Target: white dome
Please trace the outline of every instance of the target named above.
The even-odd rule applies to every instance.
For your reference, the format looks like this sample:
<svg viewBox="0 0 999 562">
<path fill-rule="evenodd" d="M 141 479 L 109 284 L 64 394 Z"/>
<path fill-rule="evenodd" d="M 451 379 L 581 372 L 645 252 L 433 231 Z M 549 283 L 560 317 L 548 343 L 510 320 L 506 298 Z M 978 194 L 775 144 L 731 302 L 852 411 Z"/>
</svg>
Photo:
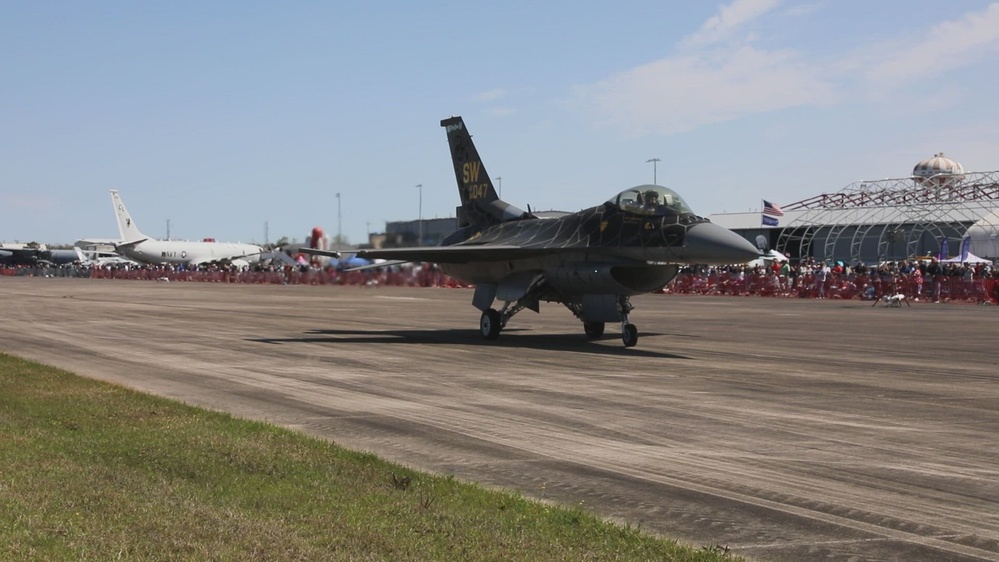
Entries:
<svg viewBox="0 0 999 562">
<path fill-rule="evenodd" d="M 941 184 L 963 179 L 964 175 L 964 170 L 962 165 L 952 159 L 947 157 L 942 152 L 920 162 L 914 167 L 912 175 L 918 182 L 924 183 L 931 178 L 935 178 L 933 182 Z"/>
</svg>

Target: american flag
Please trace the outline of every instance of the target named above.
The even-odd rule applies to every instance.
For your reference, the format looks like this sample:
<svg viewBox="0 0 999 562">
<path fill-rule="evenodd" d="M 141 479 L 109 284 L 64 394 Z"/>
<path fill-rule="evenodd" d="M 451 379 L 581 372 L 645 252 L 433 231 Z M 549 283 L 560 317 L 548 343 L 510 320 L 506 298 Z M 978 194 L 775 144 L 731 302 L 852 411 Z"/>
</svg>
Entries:
<svg viewBox="0 0 999 562">
<path fill-rule="evenodd" d="M 768 201 L 763 200 L 763 214 L 773 216 L 779 217 L 785 215 L 781 208 L 777 205 Z"/>
</svg>

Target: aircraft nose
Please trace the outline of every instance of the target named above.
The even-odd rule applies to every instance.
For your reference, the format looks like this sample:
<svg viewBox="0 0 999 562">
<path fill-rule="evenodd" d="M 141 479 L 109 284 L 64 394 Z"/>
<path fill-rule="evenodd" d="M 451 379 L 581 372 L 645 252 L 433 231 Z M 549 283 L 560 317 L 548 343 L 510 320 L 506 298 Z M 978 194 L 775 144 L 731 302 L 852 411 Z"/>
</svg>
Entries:
<svg viewBox="0 0 999 562">
<path fill-rule="evenodd" d="M 711 264 L 732 264 L 745 263 L 759 257 L 760 251 L 744 238 L 725 228 L 712 223 L 701 223 L 693 226 L 686 233 L 684 246 L 689 260 L 696 263 Z"/>
</svg>

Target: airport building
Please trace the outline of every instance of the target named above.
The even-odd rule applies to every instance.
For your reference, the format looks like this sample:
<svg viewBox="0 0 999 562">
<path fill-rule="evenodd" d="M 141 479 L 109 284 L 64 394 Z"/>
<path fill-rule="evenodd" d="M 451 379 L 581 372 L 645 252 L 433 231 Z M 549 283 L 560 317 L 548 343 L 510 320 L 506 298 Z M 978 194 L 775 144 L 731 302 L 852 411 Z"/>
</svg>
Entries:
<svg viewBox="0 0 999 562">
<path fill-rule="evenodd" d="M 385 232 L 378 234 L 369 235 L 369 243 L 374 248 L 393 247 L 434 246 L 439 245 L 445 238 L 458 229 L 456 217 L 387 222 Z"/>
<path fill-rule="evenodd" d="M 386 233 L 373 234 L 369 235 L 369 243 L 372 248 L 417 246 L 420 235 L 420 223 L 422 222 L 423 241 L 422 246 L 437 246 L 449 235 L 458 229 L 457 217 L 418 220 L 386 222 Z M 541 219 L 556 218 L 569 213 L 563 211 L 534 211 L 534 215 Z"/>
<path fill-rule="evenodd" d="M 910 177 L 857 182 L 836 193 L 821 194 L 764 212 L 714 214 L 709 217 L 713 222 L 735 231 L 754 243 L 760 235 L 766 238 L 770 247 L 796 260 L 808 258 L 870 264 L 941 255 L 944 259 L 971 255 L 992 261 L 999 258 L 999 171 L 966 173 L 959 163 L 941 153 L 916 164 Z"/>
</svg>

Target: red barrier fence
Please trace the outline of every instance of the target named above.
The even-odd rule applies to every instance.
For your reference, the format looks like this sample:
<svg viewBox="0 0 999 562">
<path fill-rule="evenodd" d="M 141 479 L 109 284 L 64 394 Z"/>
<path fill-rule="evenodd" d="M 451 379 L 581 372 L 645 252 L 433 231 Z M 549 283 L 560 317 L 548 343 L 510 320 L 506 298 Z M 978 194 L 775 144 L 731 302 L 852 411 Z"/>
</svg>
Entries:
<svg viewBox="0 0 999 562">
<path fill-rule="evenodd" d="M 901 294 L 913 301 L 959 302 L 999 304 L 999 277 L 968 278 L 940 275 L 931 277 L 912 274 L 880 273 L 869 274 L 829 273 L 824 280 L 813 271 L 807 271 L 796 276 L 780 276 L 769 270 L 733 271 L 718 269 L 704 273 L 682 272 L 661 292 L 673 294 L 719 295 L 872 300 L 887 296 Z M 52 268 L 0 267 L 0 276 L 53 276 L 158 281 L 268 284 L 439 287 L 469 287 L 431 266 L 407 269 L 391 268 L 356 271 L 317 270 L 292 267 L 270 271 L 236 270 L 173 271 L 163 268 L 118 269 L 114 268 Z"/>
<path fill-rule="evenodd" d="M 356 285 L 373 286 L 378 285 L 428 287 L 457 287 L 462 285 L 437 269 L 427 267 L 408 270 L 376 269 L 360 271 L 337 271 L 333 269 L 311 269 L 290 268 L 272 271 L 256 271 L 252 270 L 238 271 L 215 270 L 199 271 L 174 271 L 163 269 L 126 269 L 94 268 L 91 272 L 91 278 L 108 279 L 142 280 L 185 282 L 314 285 Z"/>
</svg>

